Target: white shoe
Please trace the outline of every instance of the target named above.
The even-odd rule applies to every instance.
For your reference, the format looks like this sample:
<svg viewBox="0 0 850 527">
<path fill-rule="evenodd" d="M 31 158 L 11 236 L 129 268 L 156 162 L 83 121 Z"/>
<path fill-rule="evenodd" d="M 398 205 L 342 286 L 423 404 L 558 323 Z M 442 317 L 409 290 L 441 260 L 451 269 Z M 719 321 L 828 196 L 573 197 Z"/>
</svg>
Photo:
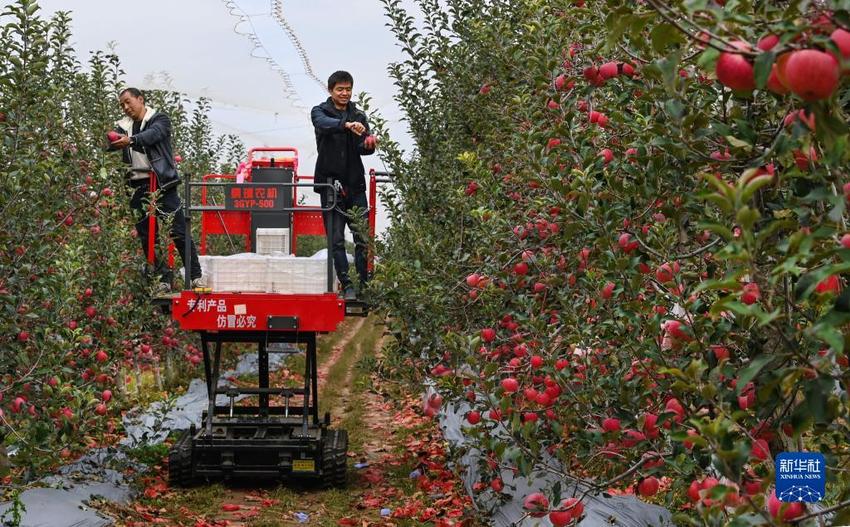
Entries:
<svg viewBox="0 0 850 527">
<path fill-rule="evenodd" d="M 208 281 L 206 275 L 203 275 L 200 277 L 191 280 L 191 289 L 202 288 L 208 288 Z"/>
</svg>

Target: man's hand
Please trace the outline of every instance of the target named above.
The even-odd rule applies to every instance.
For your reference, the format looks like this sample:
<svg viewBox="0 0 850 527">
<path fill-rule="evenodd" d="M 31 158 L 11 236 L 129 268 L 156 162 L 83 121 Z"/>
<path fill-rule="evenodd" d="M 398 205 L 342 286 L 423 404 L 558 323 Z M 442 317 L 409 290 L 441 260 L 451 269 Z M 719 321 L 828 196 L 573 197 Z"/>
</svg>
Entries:
<svg viewBox="0 0 850 527">
<path fill-rule="evenodd" d="M 347 122 L 345 125 L 346 129 L 352 132 L 356 135 L 359 136 L 365 132 L 366 128 L 364 125 L 358 122 Z"/>
<path fill-rule="evenodd" d="M 111 141 L 111 146 L 118 148 L 124 148 L 130 145 L 130 139 L 127 135 L 122 135 L 114 141 Z"/>
</svg>

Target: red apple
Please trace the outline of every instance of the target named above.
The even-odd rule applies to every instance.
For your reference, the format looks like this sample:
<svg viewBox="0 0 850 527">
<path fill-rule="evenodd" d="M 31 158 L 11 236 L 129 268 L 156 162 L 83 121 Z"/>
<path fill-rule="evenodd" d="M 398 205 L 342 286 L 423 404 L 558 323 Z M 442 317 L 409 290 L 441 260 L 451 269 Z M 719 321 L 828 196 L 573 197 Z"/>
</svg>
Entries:
<svg viewBox="0 0 850 527">
<path fill-rule="evenodd" d="M 110 143 L 114 142 L 118 140 L 122 137 L 124 137 L 122 135 L 114 131 L 110 131 L 107 133 L 107 137 Z"/>
<path fill-rule="evenodd" d="M 514 273 L 518 275 L 526 275 L 528 272 L 528 268 L 529 270 L 528 264 L 524 262 L 520 262 L 516 264 L 515 265 L 513 269 Z"/>
<path fill-rule="evenodd" d="M 606 432 L 615 432 L 620 430 L 621 428 L 620 420 L 615 418 L 605 418 L 602 423 L 602 429 Z"/>
<path fill-rule="evenodd" d="M 780 83 L 788 89 L 790 90 L 790 86 L 788 83 L 786 76 L 786 70 L 788 61 L 791 55 L 791 52 L 787 52 L 778 56 L 775 62 L 777 76 Z"/>
<path fill-rule="evenodd" d="M 729 351 L 727 347 L 716 345 L 711 345 L 711 349 L 717 360 L 720 361 L 725 360 L 729 358 Z"/>
<path fill-rule="evenodd" d="M 722 52 L 718 58 L 715 71 L 718 79 L 721 83 L 730 88 L 737 91 L 749 91 L 755 88 L 754 69 L 748 58 L 741 54 L 726 52 Z M 736 48 L 743 51 L 750 49 L 750 45 L 742 41 L 733 41 L 732 45 Z"/>
<path fill-rule="evenodd" d="M 509 377 L 501 380 L 501 385 L 505 392 L 510 393 L 514 393 L 518 391 L 519 387 L 519 383 L 515 378 Z"/>
<path fill-rule="evenodd" d="M 674 274 L 673 269 L 669 263 L 663 263 L 656 271 L 656 278 L 659 282 L 666 283 L 672 281 L 674 278 Z"/>
<path fill-rule="evenodd" d="M 107 362 L 109 358 L 107 353 L 106 352 L 102 350 L 98 350 L 96 354 L 95 355 L 95 360 L 98 362 L 102 363 Z"/>
<path fill-rule="evenodd" d="M 613 62 L 607 62 L 599 67 L 598 73 L 601 78 L 606 80 L 618 76 L 618 68 L 617 63 Z"/>
<path fill-rule="evenodd" d="M 745 305 L 751 305 L 757 302 L 760 298 L 760 293 L 759 289 L 758 284 L 754 283 L 749 283 L 744 286 L 742 291 L 741 300 Z"/>
<path fill-rule="evenodd" d="M 103 402 L 107 402 L 111 400 L 112 396 L 112 391 L 107 389 L 102 392 L 102 400 Z"/>
<path fill-rule="evenodd" d="M 568 525 L 574 520 L 578 520 L 583 515 L 584 509 L 583 503 L 577 498 L 573 497 L 562 500 L 558 509 L 549 513 L 548 520 L 556 527 L 562 527 Z"/>
<path fill-rule="evenodd" d="M 480 334 L 483 341 L 486 342 L 491 342 L 495 339 L 496 335 L 496 331 L 492 328 L 483 328 Z"/>
<path fill-rule="evenodd" d="M 767 441 L 763 439 L 756 439 L 752 444 L 751 449 L 751 453 L 752 457 L 762 461 L 767 459 L 770 453 L 770 449 L 769 445 Z"/>
<path fill-rule="evenodd" d="M 653 476 L 649 476 L 649 477 L 642 479 L 638 485 L 638 491 L 641 496 L 646 497 L 650 497 L 654 495 L 658 492 L 659 486 L 659 482 L 657 478 Z"/>
<path fill-rule="evenodd" d="M 839 67 L 835 57 L 828 53 L 813 49 L 808 49 L 793 52 L 785 68 L 785 75 L 788 86 L 795 94 L 807 101 L 814 101 L 829 98 L 836 89 L 839 79 Z"/>
<path fill-rule="evenodd" d="M 19 413 L 26 403 L 26 400 L 22 397 L 18 396 L 11 402 L 10 408 L 13 413 Z"/>
<path fill-rule="evenodd" d="M 787 114 L 783 122 L 785 127 L 791 126 L 793 123 L 798 121 L 805 125 L 810 130 L 815 131 L 816 121 L 814 113 L 809 113 L 807 114 L 805 109 L 799 109 L 801 110 L 792 111 Z"/>
<path fill-rule="evenodd" d="M 805 505 L 801 502 L 783 503 L 777 498 L 774 489 L 768 499 L 767 505 L 768 511 L 774 519 L 779 519 L 780 513 L 782 511 L 782 521 L 788 521 L 802 516 L 805 512 Z"/>
<path fill-rule="evenodd" d="M 671 412 L 675 414 L 674 421 L 677 423 L 681 424 L 685 416 L 685 411 L 682 405 L 677 399 L 674 398 L 667 401 L 665 408 L 666 412 Z"/>
<path fill-rule="evenodd" d="M 777 72 L 778 70 L 776 64 L 773 64 L 766 84 L 767 89 L 774 93 L 779 95 L 783 95 L 788 94 L 789 90 L 780 80 Z"/>
<path fill-rule="evenodd" d="M 599 152 L 598 157 L 602 157 L 604 161 L 605 165 L 609 163 L 613 160 L 614 156 L 612 151 L 608 148 L 604 148 Z"/>
<path fill-rule="evenodd" d="M 756 46 L 759 49 L 763 51 L 768 51 L 774 47 L 779 43 L 779 36 L 774 34 L 768 34 L 759 39 Z"/>
<path fill-rule="evenodd" d="M 607 300 L 611 298 L 614 290 L 616 286 L 613 282 L 608 282 L 603 288 L 601 294 L 602 298 Z"/>
<path fill-rule="evenodd" d="M 532 368 L 537 369 L 538 369 L 543 365 L 544 361 L 543 357 L 539 355 L 535 355 L 530 358 L 530 364 Z"/>
<path fill-rule="evenodd" d="M 475 425 L 479 423 L 481 419 L 481 417 L 480 412 L 476 411 L 471 411 L 466 416 L 467 420 L 471 425 Z"/>
<path fill-rule="evenodd" d="M 21 342 L 25 342 L 29 340 L 29 333 L 26 331 L 20 331 L 17 336 L 17 340 Z"/>
<path fill-rule="evenodd" d="M 100 403 L 96 405 L 95 409 L 95 413 L 102 416 L 106 414 L 107 412 L 107 405 L 103 403 Z"/>
<path fill-rule="evenodd" d="M 529 511 L 529 516 L 539 518 L 546 515 L 546 511 L 549 507 L 549 502 L 545 495 L 539 492 L 535 492 L 526 496 L 523 502 L 523 508 L 527 511 Z"/>
<path fill-rule="evenodd" d="M 469 275 L 466 278 L 466 282 L 468 286 L 473 287 L 477 287 L 480 281 L 481 277 L 478 273 L 474 273 Z"/>
<path fill-rule="evenodd" d="M 847 61 L 850 59 L 850 32 L 840 28 L 834 30 L 830 36 L 831 39 L 839 49 L 840 57 L 835 57 L 840 60 Z M 848 73 L 848 65 L 841 69 L 844 73 Z"/>
<path fill-rule="evenodd" d="M 567 83 L 567 79 L 565 75 L 563 74 L 559 74 L 554 80 L 553 85 L 554 83 L 554 88 L 558 91 L 562 91 Z"/>
</svg>

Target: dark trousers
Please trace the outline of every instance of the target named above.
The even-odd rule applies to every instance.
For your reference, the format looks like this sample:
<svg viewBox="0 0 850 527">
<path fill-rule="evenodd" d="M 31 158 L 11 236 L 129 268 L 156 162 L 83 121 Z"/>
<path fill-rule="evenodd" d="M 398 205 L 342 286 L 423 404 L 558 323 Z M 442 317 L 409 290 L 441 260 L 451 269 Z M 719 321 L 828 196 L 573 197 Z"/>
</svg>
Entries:
<svg viewBox="0 0 850 527">
<path fill-rule="evenodd" d="M 332 211 L 322 211 L 326 233 L 331 233 L 331 241 L 334 265 L 338 279 L 344 288 L 352 283 L 349 273 L 349 265 L 346 254 L 345 245 L 345 228 L 347 224 L 353 235 L 355 246 L 354 263 L 361 285 L 365 284 L 368 280 L 367 259 L 367 245 L 364 237 L 367 233 L 357 233 L 355 218 L 350 212 L 354 207 L 359 208 L 363 219 L 367 220 L 364 224 L 368 226 L 368 203 L 365 191 L 354 195 L 337 196 L 337 207 Z M 321 204 L 323 208 L 327 207 L 329 202 L 326 193 L 321 193 Z M 331 226 L 331 216 L 333 221 Z"/>
<path fill-rule="evenodd" d="M 185 252 L 186 228 L 186 222 L 180 199 L 176 188 L 172 188 L 159 196 L 156 205 L 157 229 L 160 221 L 169 221 L 171 226 L 170 235 L 185 267 L 187 259 Z M 135 226 L 146 257 L 148 249 L 149 230 L 148 205 L 149 191 L 148 182 L 144 181 L 142 185 L 136 188 L 130 202 L 131 208 L 135 210 L 139 219 Z M 191 262 L 190 267 L 192 279 L 199 278 L 202 273 L 195 244 L 190 239 L 190 246 Z M 163 282 L 171 282 L 172 272 L 163 261 L 155 255 L 154 264 L 154 272 L 160 275 Z M 155 238 L 157 233 L 153 232 Z"/>
</svg>

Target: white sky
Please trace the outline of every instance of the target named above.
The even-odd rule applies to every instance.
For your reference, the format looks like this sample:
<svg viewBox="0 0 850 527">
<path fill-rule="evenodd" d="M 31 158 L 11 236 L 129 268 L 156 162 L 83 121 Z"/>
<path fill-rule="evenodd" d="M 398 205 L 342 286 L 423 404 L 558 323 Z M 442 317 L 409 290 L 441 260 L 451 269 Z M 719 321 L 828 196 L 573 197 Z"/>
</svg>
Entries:
<svg viewBox="0 0 850 527">
<path fill-rule="evenodd" d="M 295 146 L 299 151 L 301 174 L 312 175 L 315 162 L 315 140 L 308 109 L 327 98 L 327 90 L 308 74 L 304 64 L 275 11 L 281 14 L 301 44 L 315 76 L 325 84 L 328 75 L 339 68 L 351 72 L 355 79 L 355 92 L 367 91 L 373 99 L 373 108 L 390 121 L 391 134 L 409 153 L 411 145 L 401 113 L 393 99 L 395 88 L 386 70 L 389 63 L 403 58 L 387 23 L 380 0 L 162 0 L 122 3 L 103 0 L 40 0 L 43 15 L 60 10 L 71 11 L 74 47 L 82 64 L 86 62 L 91 51 L 107 49 L 112 42 L 122 62 L 128 84 L 142 88 L 170 88 L 192 97 L 208 96 L 212 103 L 211 117 L 216 133 L 239 134 L 246 146 Z M 384 169 L 377 156 L 366 156 L 363 163 L 369 168 Z M 382 232 L 385 220 L 379 205 L 378 232 Z M 413 0 L 404 0 L 403 5 L 413 7 Z"/>
</svg>

